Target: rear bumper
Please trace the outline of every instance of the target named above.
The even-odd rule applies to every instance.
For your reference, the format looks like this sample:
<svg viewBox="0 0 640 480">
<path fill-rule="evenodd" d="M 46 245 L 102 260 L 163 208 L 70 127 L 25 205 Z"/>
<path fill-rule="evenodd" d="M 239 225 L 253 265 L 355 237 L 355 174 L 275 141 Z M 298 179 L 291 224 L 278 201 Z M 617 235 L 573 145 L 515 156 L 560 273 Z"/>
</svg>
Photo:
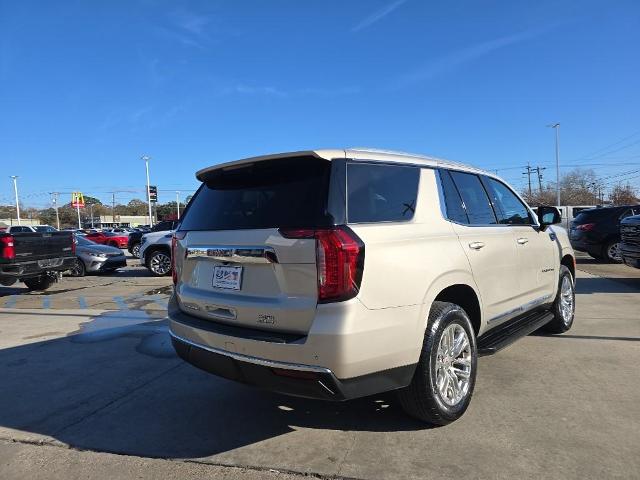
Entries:
<svg viewBox="0 0 640 480">
<path fill-rule="evenodd" d="M 603 245 L 601 242 L 595 241 L 590 240 L 584 237 L 574 239 L 570 239 L 570 243 L 573 249 L 579 251 L 589 253 L 594 253 L 596 254 L 601 252 Z"/>
<path fill-rule="evenodd" d="M 356 300 L 318 306 L 313 326 L 307 334 L 292 334 L 251 328 L 194 317 L 179 309 L 174 294 L 168 305 L 169 327 L 175 349 L 182 358 L 197 367 L 222 377 L 290 395 L 337 401 L 366 396 L 404 387 L 410 383 L 421 348 L 421 341 L 404 315 L 387 308 L 384 312 L 368 311 Z M 388 325 L 380 325 L 377 315 L 384 315 Z M 370 329 L 362 329 L 363 324 Z"/>
<path fill-rule="evenodd" d="M 55 271 L 63 271 L 71 269 L 74 266 L 76 259 L 75 255 L 71 257 L 63 257 L 60 259 L 56 259 L 56 264 L 47 266 L 40 266 L 38 261 L 31 261 L 6 264 L 0 264 L 0 276 L 17 278 L 16 279 L 36 277 L 46 272 Z"/>
<path fill-rule="evenodd" d="M 225 351 L 194 343 L 171 332 L 172 344 L 178 355 L 187 362 L 205 371 L 227 379 L 251 385 L 287 395 L 324 400 L 341 401 L 357 398 L 403 387 L 411 381 L 415 365 L 409 365 L 346 380 L 338 380 L 331 370 L 322 367 L 279 362 Z"/>
</svg>

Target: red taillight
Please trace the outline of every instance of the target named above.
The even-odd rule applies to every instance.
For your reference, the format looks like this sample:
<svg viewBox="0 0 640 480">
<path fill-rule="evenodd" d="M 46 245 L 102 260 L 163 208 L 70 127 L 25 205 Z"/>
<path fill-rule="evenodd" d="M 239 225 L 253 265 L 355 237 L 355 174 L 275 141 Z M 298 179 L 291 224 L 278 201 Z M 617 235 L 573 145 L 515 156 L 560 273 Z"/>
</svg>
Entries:
<svg viewBox="0 0 640 480">
<path fill-rule="evenodd" d="M 76 252 L 77 239 L 72 233 L 71 238 L 71 251 L 74 256 Z"/>
<path fill-rule="evenodd" d="M 4 259 L 15 259 L 15 253 L 14 240 L 13 236 L 5 236 L 0 238 L 0 257 Z"/>
<path fill-rule="evenodd" d="M 180 231 L 178 232 L 174 232 L 172 236 L 171 249 L 171 267 L 173 284 L 176 285 L 178 281 L 178 273 L 176 269 L 176 260 L 175 262 L 176 257 L 177 241 L 185 238 L 187 231 Z"/>
<path fill-rule="evenodd" d="M 316 238 L 316 258 L 318 285 L 318 302 L 323 303 L 347 300 L 356 296 L 360 287 L 364 265 L 364 244 L 346 225 L 327 229 L 279 229 L 281 235 L 286 238 L 307 239 Z"/>
<path fill-rule="evenodd" d="M 588 223 L 584 224 L 578 225 L 576 227 L 577 230 L 586 231 L 591 231 L 595 227 L 595 223 Z"/>
</svg>

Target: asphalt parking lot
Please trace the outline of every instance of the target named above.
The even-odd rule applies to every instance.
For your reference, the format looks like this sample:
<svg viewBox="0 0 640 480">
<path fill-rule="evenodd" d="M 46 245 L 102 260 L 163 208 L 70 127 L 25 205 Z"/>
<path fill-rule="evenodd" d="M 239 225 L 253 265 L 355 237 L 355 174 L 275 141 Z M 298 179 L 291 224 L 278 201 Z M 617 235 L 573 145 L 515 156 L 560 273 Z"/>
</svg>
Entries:
<svg viewBox="0 0 640 480">
<path fill-rule="evenodd" d="M 113 275 L 65 279 L 45 293 L 26 293 L 26 289 L 0 287 L 0 477 L 7 478 L 300 478 L 304 475 L 320 478 L 637 478 L 640 471 L 640 384 L 637 366 L 640 362 L 640 270 L 580 259 L 576 319 L 572 331 L 560 336 L 530 335 L 493 357 L 481 357 L 475 394 L 468 413 L 458 422 L 443 428 L 429 428 L 404 416 L 391 393 L 340 404 L 291 398 L 261 391 L 208 375 L 177 359 L 170 345 L 164 311 L 171 287 L 171 278 L 153 278 L 134 259 L 131 266 Z"/>
</svg>

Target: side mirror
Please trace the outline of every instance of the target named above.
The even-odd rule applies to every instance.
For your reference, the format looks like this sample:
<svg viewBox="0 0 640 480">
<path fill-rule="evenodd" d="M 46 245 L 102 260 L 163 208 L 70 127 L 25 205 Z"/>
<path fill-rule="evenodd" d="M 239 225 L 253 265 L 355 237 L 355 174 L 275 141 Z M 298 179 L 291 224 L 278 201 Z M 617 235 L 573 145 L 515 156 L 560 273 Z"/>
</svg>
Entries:
<svg viewBox="0 0 640 480">
<path fill-rule="evenodd" d="M 542 230 L 546 229 L 548 226 L 557 224 L 561 223 L 561 215 L 558 209 L 554 207 L 550 206 L 538 206 L 537 209 L 537 213 L 538 221 Z"/>
</svg>

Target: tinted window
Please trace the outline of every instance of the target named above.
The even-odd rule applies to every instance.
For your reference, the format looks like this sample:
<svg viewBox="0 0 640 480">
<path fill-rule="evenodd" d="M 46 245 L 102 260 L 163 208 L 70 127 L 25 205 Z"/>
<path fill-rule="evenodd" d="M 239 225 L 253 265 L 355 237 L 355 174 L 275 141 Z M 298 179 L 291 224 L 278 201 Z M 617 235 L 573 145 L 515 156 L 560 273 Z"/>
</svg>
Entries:
<svg viewBox="0 0 640 480">
<path fill-rule="evenodd" d="M 180 229 L 185 230 L 219 230 L 326 226 L 331 224 L 331 219 L 326 212 L 326 199 L 331 165 L 329 161 L 313 158 L 289 158 L 258 162 L 214 171 L 204 177 L 204 183 L 192 199 L 182 219 Z"/>
<path fill-rule="evenodd" d="M 496 224 L 497 221 L 485 190 L 478 176 L 473 174 L 451 171 L 451 175 L 464 203 L 465 209 L 469 219 L 469 224 Z"/>
<path fill-rule="evenodd" d="M 627 209 L 621 214 L 620 219 L 623 219 L 628 217 L 634 215 L 633 210 L 631 209 Z"/>
<path fill-rule="evenodd" d="M 171 221 L 162 221 L 155 225 L 151 230 L 155 232 L 156 231 L 163 231 L 172 230 L 173 228 L 173 222 Z"/>
<path fill-rule="evenodd" d="M 451 178 L 449 172 L 445 170 L 441 170 L 440 175 L 444 198 L 446 211 L 446 215 L 448 219 L 459 223 L 469 223 L 469 219 L 466 212 L 461 198 L 454 183 Z"/>
<path fill-rule="evenodd" d="M 488 189 L 492 199 L 493 203 L 497 208 L 496 212 L 498 216 L 499 223 L 513 225 L 528 225 L 533 224 L 527 208 L 513 192 L 504 184 L 492 178 L 485 177 L 487 181 Z"/>
<path fill-rule="evenodd" d="M 348 221 L 354 223 L 380 222 L 387 221 L 406 221 L 412 219 L 415 211 L 420 169 L 416 167 L 409 166 L 379 165 L 360 163 L 349 163 L 347 167 L 347 206 L 348 210 L 347 215 Z"/>
<path fill-rule="evenodd" d="M 76 236 L 76 241 L 79 246 L 87 246 L 96 245 L 96 243 L 92 241 L 80 236 Z"/>
<path fill-rule="evenodd" d="M 618 209 L 604 208 L 593 209 L 585 210 L 580 213 L 575 217 L 574 222 L 578 224 L 590 223 L 600 221 L 610 216 L 618 213 Z"/>
</svg>

